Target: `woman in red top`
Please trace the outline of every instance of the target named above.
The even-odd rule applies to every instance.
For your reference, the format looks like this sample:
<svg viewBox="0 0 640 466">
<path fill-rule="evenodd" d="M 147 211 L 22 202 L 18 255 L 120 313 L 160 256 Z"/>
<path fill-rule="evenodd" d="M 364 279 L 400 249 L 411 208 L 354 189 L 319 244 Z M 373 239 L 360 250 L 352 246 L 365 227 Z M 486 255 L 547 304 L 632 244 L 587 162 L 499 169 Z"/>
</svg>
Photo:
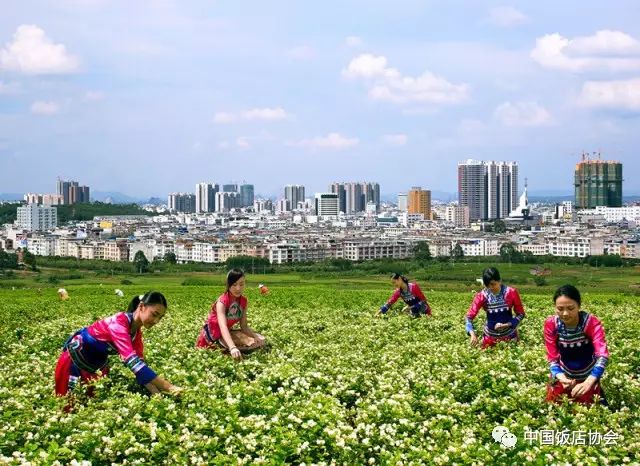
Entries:
<svg viewBox="0 0 640 466">
<path fill-rule="evenodd" d="M 265 337 L 255 332 L 248 326 L 246 313 L 247 309 L 247 300 L 243 293 L 246 283 L 244 272 L 240 269 L 232 269 L 227 275 L 226 283 L 227 289 L 225 293 L 221 295 L 213 305 L 208 318 L 201 331 L 195 346 L 202 348 L 217 347 L 229 352 L 234 359 L 242 359 L 242 352 L 250 352 L 265 345 Z M 238 322 L 241 329 L 232 329 Z"/>
<path fill-rule="evenodd" d="M 391 277 L 392 284 L 397 288 L 391 297 L 379 310 L 378 315 L 383 315 L 387 313 L 390 308 L 398 299 L 402 298 L 406 305 L 403 310 L 411 310 L 411 316 L 415 318 L 424 315 L 432 316 L 432 312 L 427 300 L 420 288 L 416 282 L 409 282 L 408 278 L 398 273 L 393 273 Z"/>
</svg>

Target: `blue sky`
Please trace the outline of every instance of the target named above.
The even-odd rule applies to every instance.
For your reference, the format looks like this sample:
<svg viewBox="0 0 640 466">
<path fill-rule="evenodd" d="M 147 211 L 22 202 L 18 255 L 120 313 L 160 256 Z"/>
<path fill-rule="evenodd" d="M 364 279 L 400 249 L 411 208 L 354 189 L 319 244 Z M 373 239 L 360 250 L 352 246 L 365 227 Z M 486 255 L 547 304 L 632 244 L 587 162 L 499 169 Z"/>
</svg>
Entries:
<svg viewBox="0 0 640 466">
<path fill-rule="evenodd" d="M 53 192 L 57 175 L 87 184 L 97 191 L 118 191 L 137 196 L 163 195 L 173 191 L 192 191 L 198 181 L 255 183 L 257 193 L 277 195 L 285 184 L 305 184 L 309 193 L 325 190 L 330 181 L 370 180 L 380 182 L 383 194 L 390 195 L 416 185 L 439 191 L 457 191 L 457 162 L 470 158 L 519 161 L 521 178 L 528 177 L 531 192 L 572 192 L 573 168 L 583 151 L 602 151 L 603 157 L 624 162 L 625 194 L 640 193 L 638 146 L 640 141 L 640 2 L 634 1 L 346 1 L 338 2 L 264 1 L 244 2 L 192 1 L 26 0 L 4 3 L 0 31 L 0 192 Z"/>
</svg>

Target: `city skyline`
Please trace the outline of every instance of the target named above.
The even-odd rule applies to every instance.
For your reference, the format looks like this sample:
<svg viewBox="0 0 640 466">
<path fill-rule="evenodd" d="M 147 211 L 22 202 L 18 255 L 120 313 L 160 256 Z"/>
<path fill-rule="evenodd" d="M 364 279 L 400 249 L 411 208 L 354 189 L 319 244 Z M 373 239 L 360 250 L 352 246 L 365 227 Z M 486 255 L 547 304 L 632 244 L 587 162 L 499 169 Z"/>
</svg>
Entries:
<svg viewBox="0 0 640 466">
<path fill-rule="evenodd" d="M 80 179 L 94 191 L 117 191 L 139 198 L 189 191 L 203 179 L 253 181 L 257 194 L 278 195 L 285 184 L 304 184 L 308 193 L 321 192 L 338 176 L 342 179 L 376 179 L 387 198 L 418 185 L 435 192 L 456 193 L 456 164 L 465 159 L 518 161 L 521 175 L 528 177 L 532 192 L 572 193 L 575 166 L 583 152 L 601 152 L 603 158 L 623 162 L 627 174 L 640 172 L 638 121 L 640 114 L 640 26 L 637 21 L 640 5 L 631 1 L 600 2 L 524 3 L 401 0 L 392 4 L 351 3 L 297 4 L 281 0 L 247 7 L 202 2 L 150 1 L 124 7 L 102 0 L 27 1 L 5 5 L 0 24 L 0 192 L 52 192 L 51 178 Z M 640 194 L 640 178 L 626 177 L 623 195 Z"/>
</svg>

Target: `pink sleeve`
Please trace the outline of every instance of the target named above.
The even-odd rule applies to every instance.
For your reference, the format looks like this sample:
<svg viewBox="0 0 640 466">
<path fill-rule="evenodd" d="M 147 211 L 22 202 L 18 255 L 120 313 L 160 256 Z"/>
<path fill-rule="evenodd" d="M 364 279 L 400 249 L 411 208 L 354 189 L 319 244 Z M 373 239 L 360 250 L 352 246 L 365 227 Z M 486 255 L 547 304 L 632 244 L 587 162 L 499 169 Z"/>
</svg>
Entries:
<svg viewBox="0 0 640 466">
<path fill-rule="evenodd" d="M 417 283 L 413 283 L 413 286 L 412 293 L 422 301 L 427 302 L 427 300 L 425 296 Z"/>
<path fill-rule="evenodd" d="M 486 305 L 486 300 L 483 292 L 478 292 L 475 296 L 469 309 L 466 315 L 466 319 L 472 320 L 476 317 L 480 310 Z"/>
<path fill-rule="evenodd" d="M 143 343 L 142 332 L 138 331 L 135 336 L 133 340 L 133 348 L 136 354 L 142 359 L 144 359 L 144 347 Z"/>
<path fill-rule="evenodd" d="M 142 358 L 142 355 L 137 353 L 133 346 L 133 345 L 130 335 L 130 325 L 127 316 L 123 313 L 119 313 L 113 319 L 109 319 L 108 326 L 108 333 L 109 331 L 111 341 L 115 347 L 123 361 L 125 361 L 134 354 Z"/>
<path fill-rule="evenodd" d="M 590 338 L 594 347 L 594 357 L 602 357 L 609 358 L 609 354 L 607 344 L 606 342 L 604 329 L 600 320 L 592 314 L 591 314 L 588 322 L 585 328 L 585 335 Z"/>
<path fill-rule="evenodd" d="M 393 294 L 392 294 L 391 298 L 387 301 L 386 305 L 390 307 L 391 306 L 399 299 L 400 295 L 400 290 L 398 289 L 397 288 Z"/>
<path fill-rule="evenodd" d="M 544 339 L 547 355 L 547 360 L 551 363 L 558 362 L 560 358 L 560 353 L 557 344 L 557 329 L 556 324 L 555 317 L 551 316 L 552 317 L 547 318 L 544 324 Z"/>
<path fill-rule="evenodd" d="M 525 314 L 523 305 L 520 297 L 518 291 L 514 288 L 510 288 L 512 300 L 512 304 L 516 315 L 523 315 Z"/>
</svg>

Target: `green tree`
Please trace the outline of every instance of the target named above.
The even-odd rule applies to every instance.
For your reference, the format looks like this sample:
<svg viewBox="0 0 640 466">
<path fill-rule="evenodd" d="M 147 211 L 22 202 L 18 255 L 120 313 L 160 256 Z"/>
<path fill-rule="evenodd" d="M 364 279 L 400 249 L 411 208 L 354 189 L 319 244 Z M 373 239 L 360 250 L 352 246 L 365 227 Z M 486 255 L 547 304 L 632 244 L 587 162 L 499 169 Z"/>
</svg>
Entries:
<svg viewBox="0 0 640 466">
<path fill-rule="evenodd" d="M 500 250 L 500 255 L 503 262 L 514 263 L 521 263 L 523 260 L 523 256 L 521 252 L 517 250 L 514 244 L 510 242 L 501 245 Z"/>
<path fill-rule="evenodd" d="M 504 233 L 507 231 L 505 222 L 500 219 L 498 219 L 493 222 L 493 232 L 496 233 Z"/>
<path fill-rule="evenodd" d="M 177 262 L 177 258 L 175 253 L 173 252 L 168 252 L 164 255 L 163 259 L 165 263 L 166 262 L 172 264 L 176 264 Z"/>
<path fill-rule="evenodd" d="M 8 253 L 4 250 L 0 250 L 0 270 L 9 269 L 16 269 L 18 264 L 17 263 L 17 255 Z"/>
<path fill-rule="evenodd" d="M 430 250 L 429 245 L 426 241 L 418 241 L 415 246 L 413 250 L 415 259 L 420 262 L 426 262 L 432 259 Z"/>
<path fill-rule="evenodd" d="M 149 272 L 150 268 L 150 264 L 143 251 L 138 251 L 134 257 L 134 264 L 137 272 L 141 274 Z"/>
<path fill-rule="evenodd" d="M 459 260 L 463 258 L 464 256 L 464 252 L 460 244 L 458 242 L 451 251 L 451 257 L 455 260 Z"/>
<path fill-rule="evenodd" d="M 23 260 L 24 264 L 28 266 L 34 271 L 37 269 L 37 263 L 36 265 L 37 260 L 35 255 L 26 249 L 23 252 Z"/>
</svg>

